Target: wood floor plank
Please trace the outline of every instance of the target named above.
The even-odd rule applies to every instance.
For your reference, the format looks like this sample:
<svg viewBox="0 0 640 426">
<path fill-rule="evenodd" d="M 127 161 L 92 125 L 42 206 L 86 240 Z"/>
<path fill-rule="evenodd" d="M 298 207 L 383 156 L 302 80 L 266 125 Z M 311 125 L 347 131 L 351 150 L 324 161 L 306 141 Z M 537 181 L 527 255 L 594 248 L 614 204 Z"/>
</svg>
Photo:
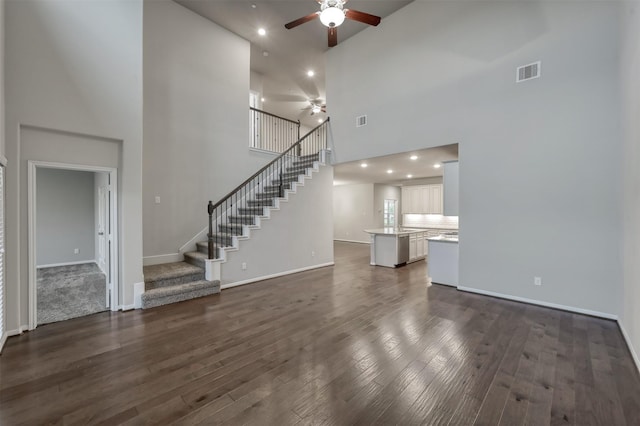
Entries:
<svg viewBox="0 0 640 426">
<path fill-rule="evenodd" d="M 428 286 L 425 261 L 394 269 L 369 266 L 367 244 L 335 243 L 336 265 L 226 290 L 221 294 L 148 310 L 120 313 L 106 312 L 41 327 L 7 341 L 0 360 L 0 425 L 160 424 L 297 425 L 397 424 L 458 425 L 483 424 L 526 425 L 640 425 L 640 377 L 616 322 L 473 294 L 438 285 Z"/>
</svg>

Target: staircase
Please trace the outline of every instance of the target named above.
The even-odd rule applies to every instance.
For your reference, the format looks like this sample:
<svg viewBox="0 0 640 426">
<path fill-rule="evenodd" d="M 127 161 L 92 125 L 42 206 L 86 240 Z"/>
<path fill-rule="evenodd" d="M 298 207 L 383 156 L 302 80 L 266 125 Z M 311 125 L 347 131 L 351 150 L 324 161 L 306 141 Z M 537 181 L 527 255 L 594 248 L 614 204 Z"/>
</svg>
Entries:
<svg viewBox="0 0 640 426">
<path fill-rule="evenodd" d="M 141 297 L 141 306 L 145 309 L 205 296 L 220 292 L 220 277 L 212 273 L 206 274 L 207 267 L 211 268 L 211 261 L 224 262 L 226 257 L 225 252 L 239 250 L 239 241 L 250 238 L 250 230 L 260 228 L 262 220 L 270 216 L 271 210 L 279 208 L 279 202 L 315 171 L 322 160 L 321 153 L 326 144 L 326 122 L 312 131 L 224 198 L 215 205 L 209 202 L 210 220 L 208 240 L 197 242 L 193 251 L 185 252 L 183 262 L 144 266 L 145 290 Z M 293 155 L 294 151 L 300 154 L 302 143 L 322 126 L 324 142 L 321 146 L 315 139 L 306 150 L 314 153 L 306 155 Z M 205 279 L 206 275 L 213 277 L 210 281 Z"/>
</svg>

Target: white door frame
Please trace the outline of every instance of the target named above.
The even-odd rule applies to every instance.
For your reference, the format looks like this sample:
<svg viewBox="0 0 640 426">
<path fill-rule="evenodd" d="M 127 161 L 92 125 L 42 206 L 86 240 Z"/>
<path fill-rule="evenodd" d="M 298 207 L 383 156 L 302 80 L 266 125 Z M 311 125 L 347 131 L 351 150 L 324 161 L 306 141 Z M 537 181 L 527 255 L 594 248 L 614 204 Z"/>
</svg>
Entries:
<svg viewBox="0 0 640 426">
<path fill-rule="evenodd" d="M 118 219 L 118 191 L 117 168 L 38 161 L 30 160 L 28 164 L 28 249 L 29 271 L 28 276 L 29 280 L 29 331 L 37 328 L 37 282 L 36 259 L 36 184 L 37 168 L 46 168 L 93 172 L 104 172 L 109 173 L 109 188 L 112 195 L 112 202 L 110 208 L 111 234 L 109 238 L 111 242 L 110 249 L 110 266 L 112 291 L 109 304 L 113 312 L 122 308 L 118 303 L 120 290 L 119 275 L 119 267 L 118 238 L 119 234 Z"/>
</svg>

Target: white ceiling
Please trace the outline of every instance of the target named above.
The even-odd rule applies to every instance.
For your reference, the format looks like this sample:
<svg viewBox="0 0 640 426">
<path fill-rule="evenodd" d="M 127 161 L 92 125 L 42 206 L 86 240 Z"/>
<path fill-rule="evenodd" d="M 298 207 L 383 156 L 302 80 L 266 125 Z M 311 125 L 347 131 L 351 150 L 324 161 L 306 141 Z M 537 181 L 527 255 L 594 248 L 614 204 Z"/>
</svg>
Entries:
<svg viewBox="0 0 640 426">
<path fill-rule="evenodd" d="M 433 168 L 435 164 L 458 159 L 458 144 L 444 146 L 379 157 L 334 165 L 334 185 L 369 183 L 382 183 L 399 185 L 408 181 L 424 178 L 442 176 L 443 172 L 442 168 Z M 418 156 L 417 160 L 410 160 L 412 155 Z M 386 173 L 390 168 L 394 173 Z M 363 163 L 367 164 L 366 168 L 361 167 Z M 412 178 L 407 178 L 408 174 L 412 174 Z"/>
<path fill-rule="evenodd" d="M 308 100 L 318 99 L 326 100 L 325 83 L 325 64 L 324 53 L 329 49 L 327 45 L 327 28 L 323 26 L 319 20 L 308 22 L 290 30 L 285 29 L 284 24 L 319 10 L 319 4 L 313 0 L 173 0 L 247 40 L 251 43 L 251 70 L 263 76 L 263 94 L 266 100 L 262 109 L 295 120 L 300 119 L 303 125 L 310 127 L 316 127 L 318 118 L 324 118 L 331 113 L 331 105 L 327 104 L 327 114 L 318 114 L 311 117 L 308 111 L 301 110 L 309 105 Z M 350 0 L 346 7 L 382 17 L 382 21 L 377 28 L 356 21 L 346 20 L 338 29 L 338 44 L 368 27 L 374 31 L 384 24 L 384 18 L 413 0 Z M 257 29 L 263 27 L 267 32 L 267 36 L 258 36 Z M 305 74 L 310 69 L 315 71 L 315 76 L 311 78 Z M 266 51 L 268 56 L 262 55 Z"/>
</svg>

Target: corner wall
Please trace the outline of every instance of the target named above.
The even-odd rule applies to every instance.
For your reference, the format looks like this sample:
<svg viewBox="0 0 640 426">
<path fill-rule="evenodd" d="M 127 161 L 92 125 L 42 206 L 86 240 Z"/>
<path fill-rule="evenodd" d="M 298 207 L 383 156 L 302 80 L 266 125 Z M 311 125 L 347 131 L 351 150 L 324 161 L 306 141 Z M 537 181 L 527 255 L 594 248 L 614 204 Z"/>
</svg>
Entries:
<svg viewBox="0 0 640 426">
<path fill-rule="evenodd" d="M 622 113 L 624 133 L 624 184 L 623 188 L 624 198 L 623 238 L 624 260 L 624 304 L 620 322 L 625 333 L 636 361 L 636 365 L 640 368 L 640 212 L 640 120 L 640 82 L 637 77 L 640 73 L 640 4 L 636 2 L 624 3 L 622 11 L 622 22 L 621 75 Z"/>
<path fill-rule="evenodd" d="M 460 285 L 472 289 L 611 315 L 621 312 L 622 300 L 622 226 L 620 102 L 618 84 L 619 4 L 608 2 L 430 2 L 415 1 L 385 19 L 379 27 L 366 29 L 330 50 L 327 55 L 327 96 L 331 111 L 337 163 L 459 142 L 460 150 Z M 515 84 L 516 67 L 542 60 L 542 78 Z M 355 128 L 355 116 L 368 114 L 368 126 Z M 534 276 L 542 277 L 543 286 L 533 286 Z"/>
<path fill-rule="evenodd" d="M 34 0 L 5 2 L 6 82 L 6 153 L 8 160 L 6 180 L 7 277 L 6 284 L 7 330 L 16 332 L 28 324 L 28 294 L 27 159 L 94 165 L 104 162 L 113 163 L 113 152 L 119 173 L 120 257 L 120 304 L 126 307 L 133 306 L 133 284 L 142 281 L 142 70 L 142 2 L 137 0 L 114 0 L 101 2 L 55 1 Z M 26 135 L 39 139 L 25 142 Z M 30 149 L 29 157 L 24 157 L 26 148 Z"/>
</svg>

